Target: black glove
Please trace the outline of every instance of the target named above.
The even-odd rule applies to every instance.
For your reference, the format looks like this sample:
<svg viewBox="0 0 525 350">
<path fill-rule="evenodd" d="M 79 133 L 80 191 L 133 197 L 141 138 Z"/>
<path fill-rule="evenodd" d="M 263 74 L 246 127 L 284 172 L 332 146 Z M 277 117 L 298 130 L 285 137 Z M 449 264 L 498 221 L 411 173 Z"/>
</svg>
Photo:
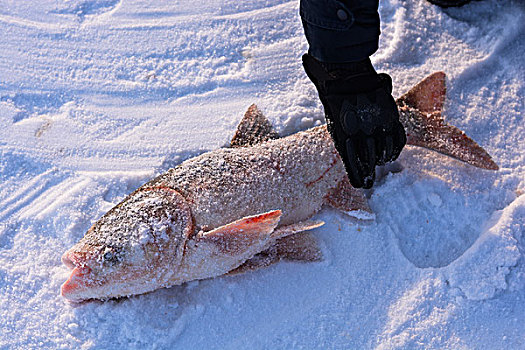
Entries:
<svg viewBox="0 0 525 350">
<path fill-rule="evenodd" d="M 320 99 L 324 106 L 327 126 L 345 166 L 351 185 L 357 188 L 371 188 L 375 178 L 375 166 L 384 164 L 397 158 L 406 143 L 406 137 L 404 129 L 399 120 L 399 113 L 392 95 L 392 79 L 386 74 L 377 74 L 369 59 L 358 62 L 339 64 L 322 63 L 306 53 L 303 57 L 303 65 L 307 74 L 317 88 Z"/>
</svg>

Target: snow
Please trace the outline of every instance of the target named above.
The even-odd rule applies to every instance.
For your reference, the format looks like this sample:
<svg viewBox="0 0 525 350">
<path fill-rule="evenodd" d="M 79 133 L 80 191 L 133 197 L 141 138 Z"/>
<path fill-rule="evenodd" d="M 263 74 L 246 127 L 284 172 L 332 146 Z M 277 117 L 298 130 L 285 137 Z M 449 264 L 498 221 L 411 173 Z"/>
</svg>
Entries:
<svg viewBox="0 0 525 350">
<path fill-rule="evenodd" d="M 482 145 L 501 167 L 495 172 L 478 169 L 422 149 L 407 146 L 398 162 L 404 171 L 385 174 L 369 193 L 374 222 L 357 222 L 346 215 L 327 208 L 314 218 L 327 223 L 313 231 L 321 244 L 325 260 L 309 264 L 284 262 L 247 274 L 199 281 L 126 299 L 70 305 L 58 293 L 70 271 L 60 263 L 60 255 L 80 239 L 91 224 L 141 184 L 188 158 L 226 145 L 248 105 L 255 101 L 282 134 L 289 134 L 323 123 L 322 107 L 301 66 L 300 55 L 307 49 L 298 14 L 298 1 L 263 0 L 162 1 L 3 1 L 0 7 L 0 195 L 0 348 L 205 348 L 214 349 L 261 348 L 408 349 L 525 349 L 525 153 L 524 92 L 525 8 L 520 0 L 475 1 L 461 8 L 441 9 L 422 0 L 381 0 L 382 33 L 379 50 L 372 59 L 377 69 L 392 74 L 396 97 L 433 71 L 444 70 L 447 75 L 446 119 Z"/>
</svg>

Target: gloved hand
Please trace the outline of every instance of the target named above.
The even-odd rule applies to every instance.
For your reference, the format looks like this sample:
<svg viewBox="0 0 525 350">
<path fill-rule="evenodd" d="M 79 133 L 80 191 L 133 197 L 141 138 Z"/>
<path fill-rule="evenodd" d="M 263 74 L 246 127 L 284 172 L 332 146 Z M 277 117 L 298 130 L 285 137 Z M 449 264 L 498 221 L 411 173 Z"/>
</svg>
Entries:
<svg viewBox="0 0 525 350">
<path fill-rule="evenodd" d="M 364 61 L 339 64 L 322 63 L 306 53 L 303 57 L 303 65 L 307 74 L 317 88 L 320 99 L 324 106 L 327 126 L 345 166 L 350 181 L 353 187 L 371 188 L 375 178 L 375 166 L 397 159 L 406 142 L 405 130 L 399 120 L 399 113 L 392 95 L 392 79 L 386 74 L 377 74 L 368 58 Z"/>
</svg>

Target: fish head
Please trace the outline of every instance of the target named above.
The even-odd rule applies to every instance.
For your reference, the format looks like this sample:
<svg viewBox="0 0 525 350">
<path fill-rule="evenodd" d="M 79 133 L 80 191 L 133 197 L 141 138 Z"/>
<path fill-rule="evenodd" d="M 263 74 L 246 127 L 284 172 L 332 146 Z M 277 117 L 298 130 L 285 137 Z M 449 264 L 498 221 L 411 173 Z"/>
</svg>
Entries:
<svg viewBox="0 0 525 350">
<path fill-rule="evenodd" d="M 62 262 L 72 270 L 70 277 L 61 287 L 61 294 L 70 301 L 78 302 L 89 299 L 105 299 L 143 293 L 165 286 L 171 275 L 178 272 L 183 256 L 185 243 L 193 232 L 193 221 L 190 208 L 181 194 L 169 187 L 146 187 L 136 191 L 106 214 L 91 227 L 80 241 L 62 255 Z"/>
</svg>

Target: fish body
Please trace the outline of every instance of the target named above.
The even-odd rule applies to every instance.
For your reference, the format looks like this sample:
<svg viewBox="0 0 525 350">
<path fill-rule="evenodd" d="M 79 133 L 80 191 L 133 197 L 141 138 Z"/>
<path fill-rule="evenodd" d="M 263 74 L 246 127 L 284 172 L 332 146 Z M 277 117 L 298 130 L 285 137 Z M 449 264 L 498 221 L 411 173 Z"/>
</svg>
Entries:
<svg viewBox="0 0 525 350">
<path fill-rule="evenodd" d="M 62 292 L 68 299 L 81 300 L 92 298 L 105 298 L 142 293 L 162 287 L 223 274 L 235 269 L 254 256 L 270 247 L 277 240 L 297 232 L 298 223 L 306 228 L 317 227 L 318 223 L 308 221 L 325 203 L 339 183 L 347 181 L 343 165 L 326 129 L 322 126 L 283 138 L 272 140 L 252 146 L 221 149 L 206 153 L 186 161 L 142 186 L 95 223 L 78 244 L 64 255 L 63 262 L 75 268 L 79 264 L 81 275 L 62 286 Z M 105 287 L 104 279 L 94 277 L 105 275 L 115 269 L 111 276 L 113 289 Z M 347 209 L 369 211 L 368 206 Z M 115 289 L 116 280 L 122 281 Z M 119 268 L 126 263 L 127 269 Z M 355 189 L 356 196 L 362 195 Z"/>
<path fill-rule="evenodd" d="M 343 165 L 327 131 L 326 127 L 322 126 L 279 139 L 273 140 L 249 147 L 226 148 L 206 153 L 189 160 L 170 170 L 144 186 L 165 186 L 176 190 L 190 203 L 196 228 L 208 231 L 229 223 L 243 217 L 278 209 L 282 211 L 279 225 L 286 225 L 306 220 L 320 209 L 331 189 L 346 177 Z"/>
<path fill-rule="evenodd" d="M 95 223 L 78 243 L 63 255 L 62 260 L 73 271 L 61 289 L 62 295 L 72 301 L 103 299 L 139 294 L 187 282 L 262 267 L 283 258 L 313 261 L 320 259 L 320 252 L 311 236 L 303 232 L 321 226 L 322 222 L 310 220 L 325 204 L 355 216 L 372 217 L 362 191 L 350 187 L 343 164 L 324 125 L 285 137 L 279 138 L 254 104 L 245 115 L 229 148 L 212 151 L 186 161 L 137 189 Z M 407 130 L 409 143 L 420 145 L 436 144 L 435 150 L 485 168 L 497 168 L 485 151 L 457 129 L 443 123 L 440 114 L 444 98 L 444 74 L 436 73 L 423 81 L 398 100 L 402 122 Z"/>
</svg>

